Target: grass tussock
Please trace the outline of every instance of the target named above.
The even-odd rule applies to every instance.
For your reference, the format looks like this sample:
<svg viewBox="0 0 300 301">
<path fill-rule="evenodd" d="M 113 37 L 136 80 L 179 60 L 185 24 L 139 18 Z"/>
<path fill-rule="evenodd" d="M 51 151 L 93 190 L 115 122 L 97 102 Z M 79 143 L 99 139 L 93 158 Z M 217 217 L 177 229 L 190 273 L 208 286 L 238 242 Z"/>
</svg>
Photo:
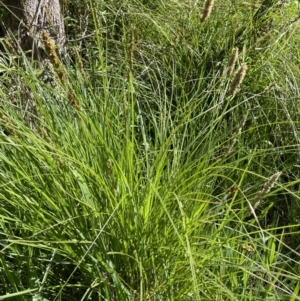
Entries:
<svg viewBox="0 0 300 301">
<path fill-rule="evenodd" d="M 0 159 L 0 299 L 29 300 L 235 300 L 299 300 L 299 154 L 299 78 L 298 33 L 296 4 L 268 8 L 262 17 L 252 20 L 259 7 L 255 2 L 245 10 L 245 3 L 202 1 L 195 3 L 188 1 L 73 1 L 63 1 L 70 44 L 68 61 L 59 58 L 52 42 L 44 35 L 45 48 L 49 59 L 48 64 L 30 61 L 24 53 L 11 55 L 1 54 Z M 266 30 L 271 34 L 267 40 L 264 34 Z"/>
</svg>

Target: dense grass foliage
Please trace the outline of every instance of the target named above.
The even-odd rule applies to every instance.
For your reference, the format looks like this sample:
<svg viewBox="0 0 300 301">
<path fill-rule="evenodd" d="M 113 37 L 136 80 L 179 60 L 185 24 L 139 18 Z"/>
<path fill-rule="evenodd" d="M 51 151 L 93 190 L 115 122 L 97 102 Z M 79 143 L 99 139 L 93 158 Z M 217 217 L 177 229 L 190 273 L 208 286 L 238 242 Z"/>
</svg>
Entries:
<svg viewBox="0 0 300 301">
<path fill-rule="evenodd" d="M 262 11 L 262 1 L 216 1 L 210 12 L 204 1 L 144 1 L 138 0 L 118 1 L 64 1 L 62 5 L 69 42 L 69 51 L 58 66 L 48 62 L 33 62 L 23 53 L 2 53 L 0 59 L 1 82 L 0 137 L 0 300 L 229 300 L 300 300 L 299 229 L 300 214 L 299 185 L 299 115 L 299 9 L 297 1 L 274 1 Z M 7 49 L 7 41 L 3 40 L 3 47 Z"/>
</svg>

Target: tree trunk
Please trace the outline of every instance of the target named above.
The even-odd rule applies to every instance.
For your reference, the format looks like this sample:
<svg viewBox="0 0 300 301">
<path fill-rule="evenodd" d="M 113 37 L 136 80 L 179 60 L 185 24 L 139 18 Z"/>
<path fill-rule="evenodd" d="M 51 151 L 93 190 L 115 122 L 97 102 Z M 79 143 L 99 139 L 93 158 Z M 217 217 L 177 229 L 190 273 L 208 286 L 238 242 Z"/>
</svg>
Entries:
<svg viewBox="0 0 300 301">
<path fill-rule="evenodd" d="M 0 7 L 4 12 L 4 16 L 0 25 L 2 34 L 5 35 L 10 32 L 16 34 L 17 40 L 23 51 L 27 51 L 30 50 L 33 58 L 38 59 L 44 58 L 44 48 L 42 40 L 42 31 L 45 30 L 56 46 L 59 53 L 64 52 L 65 44 L 65 30 L 59 0 L 2 0 Z"/>
</svg>

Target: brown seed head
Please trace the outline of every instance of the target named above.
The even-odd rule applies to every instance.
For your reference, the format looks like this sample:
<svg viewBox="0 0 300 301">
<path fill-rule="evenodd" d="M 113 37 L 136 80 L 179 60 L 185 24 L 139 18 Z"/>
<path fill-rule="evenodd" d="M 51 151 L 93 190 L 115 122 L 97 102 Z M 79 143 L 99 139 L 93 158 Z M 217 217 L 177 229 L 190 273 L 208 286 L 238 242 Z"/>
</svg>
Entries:
<svg viewBox="0 0 300 301">
<path fill-rule="evenodd" d="M 71 91 L 68 91 L 68 98 L 72 106 L 78 111 L 80 111 L 80 107 L 75 96 L 74 95 Z"/>
<path fill-rule="evenodd" d="M 206 3 L 205 1 L 203 12 L 201 16 L 200 21 L 203 22 L 208 19 L 212 11 L 213 6 L 214 4 L 214 0 L 206 0 Z"/>
<path fill-rule="evenodd" d="M 238 71 L 237 72 L 231 84 L 229 89 L 229 93 L 230 95 L 234 95 L 235 94 L 242 83 L 245 77 L 246 73 L 248 69 L 248 68 L 247 64 L 242 64 Z"/>
<path fill-rule="evenodd" d="M 53 64 L 57 71 L 57 73 L 62 82 L 67 83 L 67 79 L 61 63 L 56 52 L 56 47 L 54 43 L 45 30 L 43 30 L 42 33 L 44 43 L 46 52 L 49 56 L 50 62 Z"/>
<path fill-rule="evenodd" d="M 255 198 L 256 202 L 253 207 L 255 210 L 262 202 L 262 197 L 268 193 L 275 184 L 279 178 L 282 173 L 283 172 L 278 172 L 274 174 L 273 174 L 265 183 L 262 190 L 258 192 Z"/>
</svg>

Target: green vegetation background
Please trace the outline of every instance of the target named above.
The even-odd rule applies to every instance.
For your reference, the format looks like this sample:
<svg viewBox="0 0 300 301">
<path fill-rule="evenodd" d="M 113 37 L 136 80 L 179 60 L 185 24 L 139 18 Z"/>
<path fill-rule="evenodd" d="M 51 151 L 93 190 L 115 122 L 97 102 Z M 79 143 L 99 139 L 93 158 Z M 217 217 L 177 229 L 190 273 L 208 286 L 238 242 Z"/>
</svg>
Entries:
<svg viewBox="0 0 300 301">
<path fill-rule="evenodd" d="M 63 0 L 62 5 L 68 40 L 68 56 L 61 58 L 61 65 L 40 65 L 18 50 L 0 54 L 1 127 L 0 146 L 0 300 L 267 300 L 300 300 L 299 231 L 300 206 L 299 195 L 299 83 L 300 79 L 299 22 L 299 3 L 295 1 L 264 1 L 265 9 L 261 11 L 262 1 L 215 1 L 210 16 L 202 23 L 204 1 L 123 0 L 109 1 L 93 0 L 85 1 Z M 238 53 L 232 72 L 228 71 L 232 55 Z M 9 48 L 9 41 L 2 39 L 3 46 Z"/>
</svg>

